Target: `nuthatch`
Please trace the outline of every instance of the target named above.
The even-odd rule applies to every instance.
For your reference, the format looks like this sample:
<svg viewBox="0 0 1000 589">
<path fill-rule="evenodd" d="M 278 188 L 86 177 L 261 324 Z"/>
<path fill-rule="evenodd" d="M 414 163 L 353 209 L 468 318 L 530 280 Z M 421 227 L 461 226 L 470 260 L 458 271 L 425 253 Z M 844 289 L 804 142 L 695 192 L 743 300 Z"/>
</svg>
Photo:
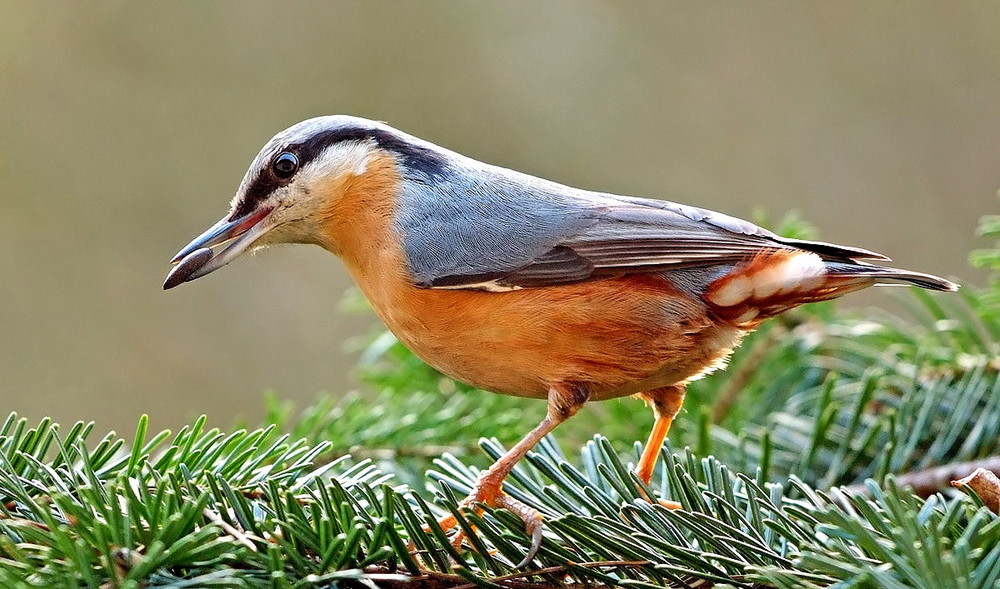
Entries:
<svg viewBox="0 0 1000 589">
<path fill-rule="evenodd" d="M 585 191 L 476 161 L 377 122 L 349 116 L 326 116 L 303 121 L 274 136 L 254 159 L 225 217 L 180 251 L 172 262 L 180 262 L 164 283 L 166 289 L 213 272 L 249 249 L 277 243 L 314 243 L 339 256 L 386 326 L 419 357 L 442 373 L 484 390 L 547 400 L 548 413 L 540 424 L 481 475 L 466 503 L 508 508 L 522 516 L 534 539 L 528 562 L 541 542 L 541 515 L 503 493 L 501 484 L 513 467 L 540 439 L 589 401 L 635 395 L 652 406 L 656 421 L 637 467 L 638 477 L 648 484 L 662 443 L 683 401 L 686 384 L 722 366 L 742 337 L 768 318 L 803 303 L 826 300 L 876 284 L 906 283 L 933 290 L 954 291 L 957 285 L 936 276 L 876 265 L 889 258 L 860 248 L 780 237 L 749 222 L 715 212 L 671 202 Z M 217 254 L 207 249 L 229 242 Z"/>
</svg>

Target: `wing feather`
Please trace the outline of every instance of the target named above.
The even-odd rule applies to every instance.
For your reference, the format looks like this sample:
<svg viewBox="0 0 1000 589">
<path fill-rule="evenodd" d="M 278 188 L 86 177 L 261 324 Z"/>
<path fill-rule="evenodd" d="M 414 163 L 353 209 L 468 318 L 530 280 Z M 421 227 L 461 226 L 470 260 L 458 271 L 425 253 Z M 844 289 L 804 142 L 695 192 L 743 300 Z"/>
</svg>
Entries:
<svg viewBox="0 0 1000 589">
<path fill-rule="evenodd" d="M 474 174 L 456 175 L 452 183 L 413 183 L 403 194 L 405 214 L 396 219 L 417 285 L 434 288 L 470 288 L 492 290 L 535 287 L 583 281 L 621 274 L 654 272 L 741 263 L 767 250 L 808 250 L 832 261 L 885 260 L 884 256 L 865 250 L 825 243 L 782 238 L 747 221 L 707 210 L 670 202 L 581 191 L 500 168 L 486 167 Z M 462 184 L 458 178 L 481 178 L 476 184 Z"/>
</svg>

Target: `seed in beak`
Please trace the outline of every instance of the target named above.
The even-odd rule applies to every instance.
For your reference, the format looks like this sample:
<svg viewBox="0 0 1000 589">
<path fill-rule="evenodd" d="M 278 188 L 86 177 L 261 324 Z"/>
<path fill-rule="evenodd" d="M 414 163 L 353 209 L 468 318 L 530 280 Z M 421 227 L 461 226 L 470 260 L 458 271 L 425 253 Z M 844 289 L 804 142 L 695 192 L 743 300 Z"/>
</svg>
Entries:
<svg viewBox="0 0 1000 589">
<path fill-rule="evenodd" d="M 201 248 L 192 252 L 182 259 L 168 274 L 163 284 L 163 290 L 170 289 L 183 283 L 195 272 L 211 260 L 214 254 L 213 250 L 209 248 Z"/>
</svg>

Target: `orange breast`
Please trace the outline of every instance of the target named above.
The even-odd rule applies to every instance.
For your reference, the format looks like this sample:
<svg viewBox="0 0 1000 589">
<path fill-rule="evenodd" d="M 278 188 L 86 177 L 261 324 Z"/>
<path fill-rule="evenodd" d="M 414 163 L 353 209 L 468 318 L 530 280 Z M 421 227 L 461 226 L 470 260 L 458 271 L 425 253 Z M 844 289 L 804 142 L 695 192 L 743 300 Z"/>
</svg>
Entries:
<svg viewBox="0 0 1000 589">
<path fill-rule="evenodd" d="M 423 360 L 443 373 L 480 388 L 511 395 L 544 398 L 551 384 L 586 384 L 594 400 L 627 395 L 688 380 L 721 365 L 744 331 L 709 318 L 705 304 L 677 290 L 667 279 L 654 275 L 635 275 L 560 286 L 499 292 L 415 288 L 410 280 L 403 253 L 390 224 L 399 178 L 391 157 L 372 158 L 364 175 L 337 178 L 323 189 L 340 196 L 331 200 L 322 238 L 317 241 L 343 259 L 355 280 L 387 327 Z"/>
</svg>

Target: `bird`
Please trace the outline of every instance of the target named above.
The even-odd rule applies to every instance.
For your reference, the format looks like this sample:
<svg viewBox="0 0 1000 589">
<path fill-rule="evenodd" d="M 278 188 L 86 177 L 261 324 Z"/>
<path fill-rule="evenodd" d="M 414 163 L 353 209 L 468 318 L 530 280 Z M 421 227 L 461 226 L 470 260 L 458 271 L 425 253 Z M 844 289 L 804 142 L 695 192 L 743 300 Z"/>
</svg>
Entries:
<svg viewBox="0 0 1000 589">
<path fill-rule="evenodd" d="M 862 248 L 783 237 L 747 221 L 706 209 L 667 201 L 584 190 L 484 163 L 372 120 L 343 114 L 306 119 L 276 134 L 254 157 L 224 217 L 178 252 L 163 287 L 172 288 L 214 272 L 246 252 L 272 245 L 293 243 L 318 245 L 339 257 L 386 327 L 423 361 L 444 374 L 485 391 L 547 401 L 546 417 L 481 474 L 463 505 L 507 508 L 522 518 L 532 541 L 521 567 L 532 560 L 542 541 L 542 514 L 504 493 L 503 480 L 534 445 L 587 403 L 633 395 L 651 407 L 656 420 L 634 471 L 641 482 L 650 484 L 659 452 L 684 399 L 686 384 L 722 367 L 743 338 L 767 319 L 802 304 L 830 299 L 878 284 L 907 284 L 938 291 L 956 291 L 957 284 L 933 275 L 885 266 L 890 258 Z M 453 516 L 438 523 L 447 530 L 456 526 Z"/>
</svg>

